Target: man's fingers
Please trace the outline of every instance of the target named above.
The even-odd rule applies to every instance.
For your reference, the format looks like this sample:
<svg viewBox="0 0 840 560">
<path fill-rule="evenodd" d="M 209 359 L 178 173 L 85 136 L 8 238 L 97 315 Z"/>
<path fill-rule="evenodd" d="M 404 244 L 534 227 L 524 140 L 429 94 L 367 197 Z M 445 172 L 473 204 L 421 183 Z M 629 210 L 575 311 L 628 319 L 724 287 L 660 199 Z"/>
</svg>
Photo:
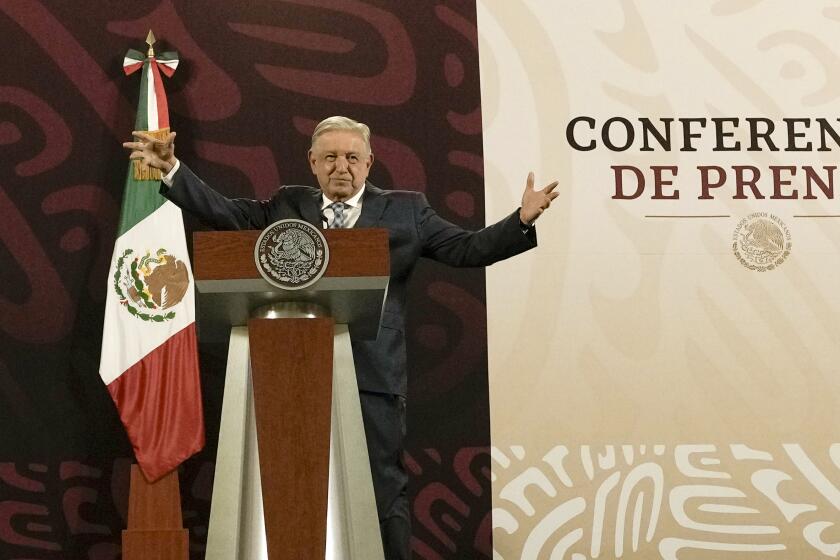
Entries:
<svg viewBox="0 0 840 560">
<path fill-rule="evenodd" d="M 531 223 L 543 214 L 550 206 L 552 201 L 558 197 L 560 193 L 555 191 L 560 181 L 553 181 L 540 190 L 534 190 L 534 172 L 529 172 L 525 191 L 522 201 L 523 206 L 522 210 L 525 214 L 526 218 L 534 216 L 526 222 Z"/>
<path fill-rule="evenodd" d="M 541 210 L 542 209 L 546 209 L 550 206 L 552 201 L 559 196 L 559 193 L 554 192 L 547 195 L 544 198 L 540 205 Z"/>
<path fill-rule="evenodd" d="M 132 134 L 135 137 L 143 140 L 147 142 L 158 143 L 162 143 L 163 141 L 157 138 L 150 134 L 146 131 L 133 131 Z"/>
<path fill-rule="evenodd" d="M 134 136 L 141 139 L 154 144 L 165 144 L 171 141 L 169 137 L 165 140 L 157 138 L 147 132 L 143 131 L 133 131 L 132 134 Z M 174 136 L 174 133 L 170 133 L 170 135 Z"/>
<path fill-rule="evenodd" d="M 555 181 L 543 188 L 543 192 L 547 194 L 552 192 L 558 185 L 560 181 Z"/>
<path fill-rule="evenodd" d="M 534 188 L 535 176 L 532 170 L 528 175 L 526 183 L 526 190 L 535 190 Z M 540 190 L 544 194 L 548 194 L 552 192 L 559 185 L 559 181 L 554 181 Z"/>
<path fill-rule="evenodd" d="M 145 131 L 133 131 L 131 136 L 144 140 L 148 142 L 154 142 L 156 139 L 147 132 Z"/>
</svg>

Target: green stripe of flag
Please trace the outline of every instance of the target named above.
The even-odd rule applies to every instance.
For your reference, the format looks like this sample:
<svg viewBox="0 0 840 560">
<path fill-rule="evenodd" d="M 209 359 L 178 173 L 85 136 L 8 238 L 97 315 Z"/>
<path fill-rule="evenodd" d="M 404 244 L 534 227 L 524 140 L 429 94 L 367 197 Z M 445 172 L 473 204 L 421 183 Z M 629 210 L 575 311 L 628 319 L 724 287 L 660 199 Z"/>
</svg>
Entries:
<svg viewBox="0 0 840 560">
<path fill-rule="evenodd" d="M 145 218 L 151 214 L 166 202 L 165 198 L 159 194 L 160 181 L 139 181 L 134 179 L 133 172 L 133 166 L 130 162 L 127 173 L 117 236 L 121 236 Z"/>
<path fill-rule="evenodd" d="M 117 235 L 119 237 L 129 230 L 164 204 L 166 199 L 159 194 L 160 181 L 139 181 L 134 179 L 133 172 L 133 163 L 130 162 L 128 167 Z M 148 60 L 143 66 L 141 73 L 141 81 L 135 130 L 148 130 Z"/>
</svg>

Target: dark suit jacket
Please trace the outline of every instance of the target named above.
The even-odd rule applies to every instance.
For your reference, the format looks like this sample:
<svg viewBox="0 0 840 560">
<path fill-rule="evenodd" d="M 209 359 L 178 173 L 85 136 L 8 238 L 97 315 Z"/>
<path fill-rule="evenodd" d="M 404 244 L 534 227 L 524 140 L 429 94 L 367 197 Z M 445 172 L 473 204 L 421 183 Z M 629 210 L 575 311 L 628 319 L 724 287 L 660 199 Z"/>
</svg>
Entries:
<svg viewBox="0 0 840 560">
<path fill-rule="evenodd" d="M 405 307 L 407 283 L 419 257 L 427 257 L 453 266 L 466 267 L 485 266 L 525 251 L 537 245 L 534 227 L 524 234 L 516 211 L 497 223 L 476 232 L 467 231 L 441 218 L 430 206 L 422 193 L 410 191 L 386 191 L 366 183 L 361 214 L 354 228 L 379 227 L 389 229 L 390 264 L 391 272 L 380 332 L 376 341 L 352 340 L 359 390 L 405 395 L 407 383 L 405 332 Z M 213 191 L 182 162 L 170 188 L 161 187 L 161 194 L 183 209 L 188 211 L 210 226 L 221 230 L 262 229 L 281 219 L 297 218 L 321 228 L 321 190 L 306 186 L 283 186 L 268 200 L 229 199 Z"/>
</svg>

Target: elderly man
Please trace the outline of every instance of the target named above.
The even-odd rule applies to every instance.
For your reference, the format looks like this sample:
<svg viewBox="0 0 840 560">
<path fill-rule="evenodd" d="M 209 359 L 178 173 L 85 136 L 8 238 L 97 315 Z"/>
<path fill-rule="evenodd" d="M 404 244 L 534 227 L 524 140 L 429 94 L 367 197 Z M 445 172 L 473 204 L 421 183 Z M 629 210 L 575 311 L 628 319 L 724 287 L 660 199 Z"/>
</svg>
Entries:
<svg viewBox="0 0 840 560">
<path fill-rule="evenodd" d="M 406 286 L 418 258 L 425 257 L 458 267 L 486 266 L 537 246 L 534 222 L 558 194 L 554 192 L 557 182 L 535 191 L 533 173 L 528 175 L 521 207 L 497 223 L 475 232 L 467 231 L 441 218 L 429 205 L 423 193 L 379 189 L 366 180 L 374 160 L 370 145 L 370 132 L 368 126 L 345 117 L 329 117 L 316 126 L 307 158 L 320 187 L 283 186 L 268 200 L 229 199 L 212 190 L 185 165 L 174 157 L 174 132 L 162 141 L 144 132 L 135 132 L 136 141 L 125 143 L 133 159 L 140 159 L 165 173 L 160 194 L 216 229 L 262 229 L 279 219 L 298 218 L 323 227 L 381 227 L 389 230 L 390 280 L 379 336 L 375 341 L 351 340 L 384 550 L 387 559 L 409 559 L 410 516 L 406 491 L 408 477 L 401 459 L 405 434 L 405 411 L 407 388 L 405 317 Z"/>
</svg>

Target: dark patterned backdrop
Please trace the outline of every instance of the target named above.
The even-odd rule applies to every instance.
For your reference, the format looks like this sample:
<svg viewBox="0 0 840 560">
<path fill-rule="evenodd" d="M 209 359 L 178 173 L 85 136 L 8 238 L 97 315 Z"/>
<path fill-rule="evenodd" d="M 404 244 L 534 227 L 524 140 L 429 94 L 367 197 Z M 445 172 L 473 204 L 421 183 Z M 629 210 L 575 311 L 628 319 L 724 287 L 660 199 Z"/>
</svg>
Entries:
<svg viewBox="0 0 840 560">
<path fill-rule="evenodd" d="M 474 2 L 458 0 L 412 2 L 313 0 L 74 2 L 0 1 L 0 294 L 0 559 L 111 559 L 120 557 L 119 534 L 124 526 L 131 450 L 98 373 L 106 279 L 127 162 L 120 145 L 132 128 L 140 78 L 122 75 L 122 56 L 129 47 L 140 48 L 150 27 L 161 40 L 158 48 L 178 49 L 183 63 L 167 85 L 179 156 L 228 196 L 268 197 L 279 183 L 312 182 L 305 156 L 313 123 L 330 114 L 344 114 L 371 124 L 376 162 L 370 178 L 377 185 L 423 190 L 442 216 L 466 226 L 479 228 L 484 222 L 479 82 Z M 414 515 L 414 551 L 418 558 L 478 558 L 491 556 L 484 271 L 452 270 L 426 262 L 415 275 L 410 310 L 409 452 Z M 193 559 L 202 558 L 209 510 L 226 353 L 225 346 L 205 345 L 200 349 L 208 431 L 207 448 L 182 467 L 182 494 Z M 189 231 L 199 226 L 187 217 Z"/>
</svg>

